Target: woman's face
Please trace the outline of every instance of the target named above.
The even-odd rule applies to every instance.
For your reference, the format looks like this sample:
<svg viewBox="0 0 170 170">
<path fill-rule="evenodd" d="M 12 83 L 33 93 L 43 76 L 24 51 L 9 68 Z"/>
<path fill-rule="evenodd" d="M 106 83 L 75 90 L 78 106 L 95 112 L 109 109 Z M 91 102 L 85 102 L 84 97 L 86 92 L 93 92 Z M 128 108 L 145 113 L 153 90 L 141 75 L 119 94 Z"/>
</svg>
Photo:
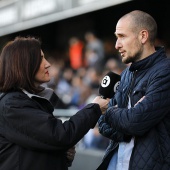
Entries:
<svg viewBox="0 0 170 170">
<path fill-rule="evenodd" d="M 44 57 L 44 53 L 41 51 L 42 60 L 38 71 L 35 76 L 35 82 L 36 86 L 38 86 L 43 83 L 50 81 L 49 71 L 48 70 L 51 65 L 50 64 Z"/>
</svg>

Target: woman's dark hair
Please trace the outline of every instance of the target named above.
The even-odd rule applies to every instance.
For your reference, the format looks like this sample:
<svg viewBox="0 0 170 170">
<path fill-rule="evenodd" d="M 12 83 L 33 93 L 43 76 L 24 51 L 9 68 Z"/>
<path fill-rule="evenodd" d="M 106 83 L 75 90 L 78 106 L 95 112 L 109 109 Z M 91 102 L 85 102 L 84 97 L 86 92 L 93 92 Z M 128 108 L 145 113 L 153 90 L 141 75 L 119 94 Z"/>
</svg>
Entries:
<svg viewBox="0 0 170 170">
<path fill-rule="evenodd" d="M 40 40 L 34 37 L 17 37 L 12 41 L 8 42 L 4 47 L 0 56 L 0 90 L 1 92 L 5 92 L 18 89 L 24 89 L 32 93 L 40 92 L 42 90 L 40 87 L 36 87 L 34 83 L 35 81 L 35 75 L 37 72 L 40 66 L 42 60 L 41 51 L 41 44 Z"/>
</svg>

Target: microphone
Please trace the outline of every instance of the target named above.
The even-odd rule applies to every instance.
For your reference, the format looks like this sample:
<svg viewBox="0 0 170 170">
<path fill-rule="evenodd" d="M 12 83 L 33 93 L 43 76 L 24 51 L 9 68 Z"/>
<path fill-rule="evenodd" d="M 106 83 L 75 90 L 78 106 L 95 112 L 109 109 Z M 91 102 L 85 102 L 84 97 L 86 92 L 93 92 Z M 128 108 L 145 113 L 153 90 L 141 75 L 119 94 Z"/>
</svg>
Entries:
<svg viewBox="0 0 170 170">
<path fill-rule="evenodd" d="M 107 73 L 102 80 L 100 85 L 99 88 L 99 93 L 101 97 L 101 98 L 105 99 L 108 98 L 112 98 L 116 92 L 120 83 L 120 77 L 121 79 L 120 75 L 117 74 L 112 72 L 113 71 L 111 71 Z"/>
</svg>

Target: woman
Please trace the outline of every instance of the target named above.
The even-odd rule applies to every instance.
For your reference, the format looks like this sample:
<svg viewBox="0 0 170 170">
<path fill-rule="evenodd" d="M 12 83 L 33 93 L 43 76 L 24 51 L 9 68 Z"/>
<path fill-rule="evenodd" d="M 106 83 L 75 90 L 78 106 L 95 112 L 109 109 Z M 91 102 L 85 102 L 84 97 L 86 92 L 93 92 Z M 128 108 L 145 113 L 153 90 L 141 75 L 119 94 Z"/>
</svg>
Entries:
<svg viewBox="0 0 170 170">
<path fill-rule="evenodd" d="M 33 37 L 17 37 L 3 48 L 0 58 L 0 136 L 0 170 L 67 170 L 74 157 L 75 150 L 74 149 L 75 144 L 88 132 L 90 128 L 94 128 L 100 115 L 107 109 L 108 104 L 108 100 L 101 99 L 99 96 L 93 100 L 93 102 L 82 109 L 68 120 L 63 123 L 52 115 L 53 109 L 52 103 L 53 105 L 58 97 L 40 85 L 51 80 L 48 71 L 50 64 L 44 57 L 43 51 L 41 49 L 41 42 Z"/>
</svg>

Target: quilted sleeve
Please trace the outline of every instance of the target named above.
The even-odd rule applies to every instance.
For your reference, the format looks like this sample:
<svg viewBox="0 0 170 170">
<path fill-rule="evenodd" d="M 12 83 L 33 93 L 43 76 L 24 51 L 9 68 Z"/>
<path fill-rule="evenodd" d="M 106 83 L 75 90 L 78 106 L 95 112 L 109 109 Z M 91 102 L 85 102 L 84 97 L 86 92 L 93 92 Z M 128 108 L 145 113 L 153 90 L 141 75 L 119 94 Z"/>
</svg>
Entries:
<svg viewBox="0 0 170 170">
<path fill-rule="evenodd" d="M 145 97 L 143 100 L 133 107 L 129 109 L 123 108 L 118 108 L 113 106 L 109 108 L 105 116 L 105 119 L 108 124 L 113 128 L 122 133 L 130 135 L 142 135 L 144 134 L 161 121 L 170 121 L 168 115 L 169 112 L 170 114 L 170 67 L 165 67 L 154 72 L 149 78 L 150 80 L 146 92 Z"/>
</svg>

